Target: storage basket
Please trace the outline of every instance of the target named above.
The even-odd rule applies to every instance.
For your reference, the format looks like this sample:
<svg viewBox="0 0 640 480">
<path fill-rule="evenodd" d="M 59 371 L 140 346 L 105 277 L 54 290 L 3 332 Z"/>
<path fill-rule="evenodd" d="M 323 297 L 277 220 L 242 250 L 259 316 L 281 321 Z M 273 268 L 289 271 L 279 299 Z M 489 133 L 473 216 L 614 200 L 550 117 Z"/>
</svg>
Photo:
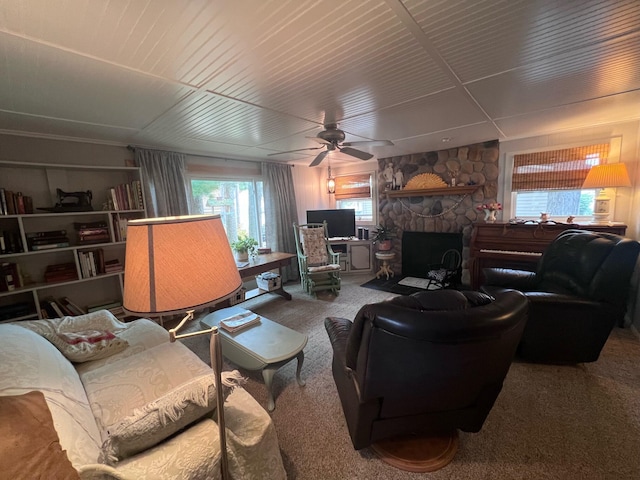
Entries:
<svg viewBox="0 0 640 480">
<path fill-rule="evenodd" d="M 257 285 L 260 289 L 268 291 L 279 289 L 281 285 L 281 276 L 272 272 L 266 272 L 256 276 Z"/>
</svg>

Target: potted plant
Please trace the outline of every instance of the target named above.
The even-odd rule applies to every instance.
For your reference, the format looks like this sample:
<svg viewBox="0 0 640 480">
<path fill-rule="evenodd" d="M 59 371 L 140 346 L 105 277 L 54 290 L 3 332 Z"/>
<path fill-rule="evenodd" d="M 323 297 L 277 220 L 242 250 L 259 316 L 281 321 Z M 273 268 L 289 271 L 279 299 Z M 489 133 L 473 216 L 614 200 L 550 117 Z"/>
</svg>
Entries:
<svg viewBox="0 0 640 480">
<path fill-rule="evenodd" d="M 246 232 L 241 231 L 238 235 L 238 239 L 231 243 L 231 247 L 236 253 L 236 259 L 239 261 L 248 261 L 249 254 L 254 255 L 258 242 L 253 238 L 249 237 Z"/>
<path fill-rule="evenodd" d="M 386 227 L 381 224 L 376 227 L 376 229 L 372 233 L 372 237 L 373 243 L 378 245 L 378 250 L 382 251 L 386 251 L 391 250 L 392 243 L 391 239 L 395 237 L 395 234 L 392 229 Z"/>
</svg>

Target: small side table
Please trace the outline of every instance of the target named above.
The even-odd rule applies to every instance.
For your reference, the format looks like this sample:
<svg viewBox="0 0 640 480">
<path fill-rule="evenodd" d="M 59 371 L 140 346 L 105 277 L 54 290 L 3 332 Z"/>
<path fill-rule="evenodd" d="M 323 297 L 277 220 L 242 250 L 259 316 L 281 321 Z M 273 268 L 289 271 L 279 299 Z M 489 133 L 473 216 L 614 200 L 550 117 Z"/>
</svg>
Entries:
<svg viewBox="0 0 640 480">
<path fill-rule="evenodd" d="M 376 273 L 376 278 L 380 278 L 382 275 L 386 275 L 387 281 L 390 277 L 394 277 L 394 273 L 390 267 L 389 263 L 395 258 L 396 254 L 393 252 L 381 252 L 379 251 L 375 253 L 376 258 L 381 261 L 380 270 Z"/>
</svg>

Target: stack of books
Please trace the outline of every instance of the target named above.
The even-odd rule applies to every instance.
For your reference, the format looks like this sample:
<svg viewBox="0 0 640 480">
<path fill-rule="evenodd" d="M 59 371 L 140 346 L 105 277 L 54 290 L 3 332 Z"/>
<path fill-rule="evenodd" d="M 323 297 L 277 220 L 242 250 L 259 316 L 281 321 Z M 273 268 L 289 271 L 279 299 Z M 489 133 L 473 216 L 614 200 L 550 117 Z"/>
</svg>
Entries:
<svg viewBox="0 0 640 480">
<path fill-rule="evenodd" d="M 0 215 L 8 215 L 33 214 L 33 204 L 32 197 L 23 195 L 22 192 L 15 193 L 0 187 Z"/>
<path fill-rule="evenodd" d="M 26 233 L 28 247 L 30 251 L 36 251 L 68 247 L 70 246 L 69 239 L 66 230 L 54 230 L 52 231 L 48 231 L 32 232 Z"/>
<path fill-rule="evenodd" d="M 233 333 L 245 329 L 249 327 L 260 323 L 260 316 L 250 311 L 246 311 L 246 312 L 234 315 L 230 317 L 220 320 L 219 325 L 222 329 L 228 332 Z"/>
<path fill-rule="evenodd" d="M 121 217 L 119 216 L 114 216 L 113 221 L 113 225 L 115 237 L 116 241 L 126 241 L 127 233 L 128 218 Z"/>
<path fill-rule="evenodd" d="M 123 266 L 118 259 L 112 259 L 114 260 L 109 260 L 105 261 L 104 266 L 105 273 L 114 273 L 123 271 Z"/>
<path fill-rule="evenodd" d="M 74 280 L 78 279 L 76 267 L 75 263 L 64 263 L 62 264 L 57 264 L 49 265 L 45 268 L 44 279 L 46 283 L 53 283 Z"/>
<path fill-rule="evenodd" d="M 135 180 L 128 184 L 121 184 L 109 189 L 109 197 L 114 210 L 120 211 L 127 210 L 140 210 L 144 209 L 143 196 L 141 183 L 139 180 Z"/>
<path fill-rule="evenodd" d="M 0 254 L 21 253 L 23 252 L 22 243 L 20 232 L 16 231 L 6 231 L 0 230 Z"/>
<path fill-rule="evenodd" d="M 98 275 L 106 273 L 106 263 L 104 257 L 104 253 L 102 249 L 94 249 L 96 250 L 84 251 L 78 251 L 78 257 L 81 269 L 82 278 L 87 278 L 94 277 Z"/>
<path fill-rule="evenodd" d="M 63 297 L 59 299 L 58 298 L 57 302 L 60 306 L 68 315 L 73 316 L 77 316 L 82 315 L 87 313 L 85 309 L 82 308 L 75 303 L 71 301 L 68 297 Z"/>
<path fill-rule="evenodd" d="M 86 311 L 73 302 L 67 297 L 63 297 L 56 300 L 54 297 L 47 297 L 41 301 L 40 305 L 43 318 L 60 318 L 66 316 L 79 316 L 87 313 Z"/>
<path fill-rule="evenodd" d="M 78 243 L 83 245 L 88 244 L 105 243 L 111 240 L 108 227 L 107 222 L 103 221 L 97 221 L 93 222 L 84 222 L 82 223 L 74 222 L 74 227 L 78 236 Z"/>
</svg>

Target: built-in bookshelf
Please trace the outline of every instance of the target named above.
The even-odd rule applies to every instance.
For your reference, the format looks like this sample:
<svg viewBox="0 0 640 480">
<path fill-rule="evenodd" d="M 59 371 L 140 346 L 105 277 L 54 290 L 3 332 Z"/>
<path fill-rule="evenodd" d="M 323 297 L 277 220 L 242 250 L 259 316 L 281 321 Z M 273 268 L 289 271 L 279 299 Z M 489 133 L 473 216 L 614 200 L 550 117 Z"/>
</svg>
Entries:
<svg viewBox="0 0 640 480">
<path fill-rule="evenodd" d="M 86 311 L 97 305 L 110 305 L 122 301 L 126 230 L 127 220 L 146 217 L 140 169 L 136 167 L 70 165 L 7 161 L 0 161 L 0 322 L 42 318 L 51 315 L 50 301 L 54 300 L 60 306 L 72 303 L 77 310 Z M 7 204 L 7 198 L 28 200 L 28 208 Z"/>
</svg>

